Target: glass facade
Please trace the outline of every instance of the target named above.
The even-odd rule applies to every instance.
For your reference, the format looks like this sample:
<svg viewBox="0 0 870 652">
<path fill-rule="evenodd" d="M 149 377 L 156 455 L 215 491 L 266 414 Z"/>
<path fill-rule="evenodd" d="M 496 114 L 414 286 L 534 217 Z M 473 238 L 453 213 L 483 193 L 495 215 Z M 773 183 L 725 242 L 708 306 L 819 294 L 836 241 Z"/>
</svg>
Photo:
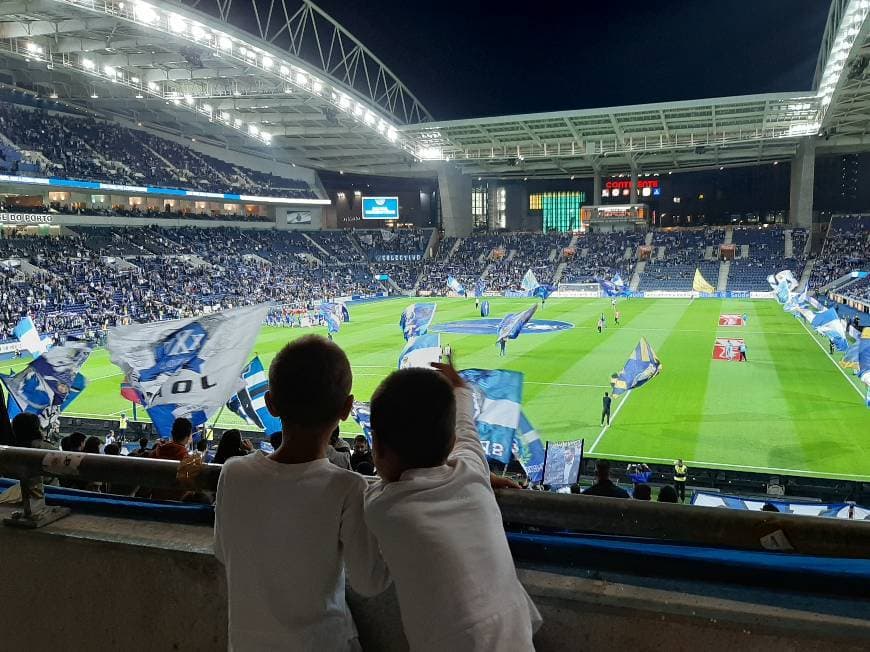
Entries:
<svg viewBox="0 0 870 652">
<path fill-rule="evenodd" d="M 497 229 L 506 229 L 506 189 L 503 187 L 498 187 L 496 194 L 496 210 L 494 216 L 494 222 L 493 227 Z"/>
<path fill-rule="evenodd" d="M 489 190 L 487 185 L 477 186 L 472 188 L 472 205 L 471 209 L 474 229 L 485 229 L 488 225 L 489 203 Z"/>
<path fill-rule="evenodd" d="M 529 211 L 543 211 L 543 228 L 544 232 L 551 231 L 568 232 L 580 230 L 580 209 L 585 200 L 585 193 L 580 191 L 558 191 L 529 194 Z"/>
</svg>

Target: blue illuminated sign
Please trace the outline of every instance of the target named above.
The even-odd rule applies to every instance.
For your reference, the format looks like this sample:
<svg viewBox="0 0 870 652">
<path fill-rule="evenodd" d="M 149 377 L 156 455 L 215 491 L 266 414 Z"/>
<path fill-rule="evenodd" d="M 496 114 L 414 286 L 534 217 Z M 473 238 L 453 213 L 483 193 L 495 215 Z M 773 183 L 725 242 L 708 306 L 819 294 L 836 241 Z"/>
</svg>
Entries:
<svg viewBox="0 0 870 652">
<path fill-rule="evenodd" d="M 399 219 L 399 202 L 398 197 L 362 197 L 362 219 L 395 220 Z"/>
</svg>

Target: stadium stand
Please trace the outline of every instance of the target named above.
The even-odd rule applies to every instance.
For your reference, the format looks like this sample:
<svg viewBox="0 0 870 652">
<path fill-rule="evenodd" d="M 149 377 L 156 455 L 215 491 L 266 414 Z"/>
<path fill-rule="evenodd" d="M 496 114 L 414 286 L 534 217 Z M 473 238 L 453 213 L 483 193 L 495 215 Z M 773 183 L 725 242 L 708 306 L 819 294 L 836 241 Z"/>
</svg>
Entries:
<svg viewBox="0 0 870 652">
<path fill-rule="evenodd" d="M 822 287 L 855 270 L 870 263 L 870 216 L 866 215 L 833 216 L 819 256 L 816 260 L 810 282 L 810 288 Z"/>
<path fill-rule="evenodd" d="M 576 254 L 568 260 L 561 281 L 572 283 L 593 282 L 597 276 L 610 278 L 618 272 L 628 283 L 637 257 L 637 247 L 644 242 L 644 234 L 629 233 L 587 234 L 579 238 L 575 246 Z"/>
<path fill-rule="evenodd" d="M 144 185 L 225 193 L 278 194 L 291 198 L 316 198 L 316 194 L 305 181 L 284 178 L 225 162 L 175 142 L 166 140 L 146 132 L 91 118 L 57 113 L 0 102 L 0 133 L 16 147 L 3 146 L 0 152 L 0 169 L 6 172 L 133 185 Z"/>
</svg>

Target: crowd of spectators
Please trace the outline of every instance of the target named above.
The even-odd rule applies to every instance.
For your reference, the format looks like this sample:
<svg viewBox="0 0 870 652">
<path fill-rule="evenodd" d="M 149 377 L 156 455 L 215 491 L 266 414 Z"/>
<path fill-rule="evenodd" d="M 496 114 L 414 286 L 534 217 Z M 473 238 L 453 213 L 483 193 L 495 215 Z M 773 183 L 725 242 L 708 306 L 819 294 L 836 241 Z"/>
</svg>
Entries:
<svg viewBox="0 0 870 652">
<path fill-rule="evenodd" d="M 833 217 L 820 253 L 815 262 L 810 281 L 810 287 L 816 289 L 828 284 L 853 271 L 860 270 L 870 264 L 870 216 L 864 215 Z"/>
<path fill-rule="evenodd" d="M 80 180 L 97 181 L 125 185 L 144 185 L 225 193 L 275 195 L 296 198 L 317 198 L 306 181 L 285 178 L 223 161 L 176 142 L 160 138 L 147 132 L 88 117 L 55 113 L 0 102 L 0 134 L 14 144 L 18 152 L 5 146 L 0 157 L 0 168 L 12 173 L 25 172 L 29 175 L 48 175 Z M 27 163 L 27 168 L 20 168 L 25 158 L 20 153 L 27 153 L 26 161 L 36 160 L 37 164 Z"/>
</svg>

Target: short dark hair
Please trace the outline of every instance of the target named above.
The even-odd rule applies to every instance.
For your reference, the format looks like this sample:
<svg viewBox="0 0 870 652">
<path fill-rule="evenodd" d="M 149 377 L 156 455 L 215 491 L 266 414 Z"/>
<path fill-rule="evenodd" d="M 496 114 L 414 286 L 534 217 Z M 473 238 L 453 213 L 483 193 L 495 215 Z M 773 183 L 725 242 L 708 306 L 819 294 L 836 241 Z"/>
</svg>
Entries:
<svg viewBox="0 0 870 652">
<path fill-rule="evenodd" d="M 205 452 L 208 448 L 208 441 L 204 439 L 200 439 L 197 443 L 196 446 L 197 450 L 201 452 Z"/>
<path fill-rule="evenodd" d="M 104 446 L 103 453 L 107 455 L 120 455 L 121 453 L 120 446 L 115 443 L 111 443 Z"/>
<path fill-rule="evenodd" d="M 191 436 L 193 431 L 193 426 L 191 421 L 183 416 L 175 419 L 172 426 L 171 434 L 173 442 L 180 443 L 184 442 L 187 438 Z"/>
<path fill-rule="evenodd" d="M 320 336 L 308 334 L 284 346 L 273 359 L 269 369 L 270 392 L 272 405 L 283 423 L 312 428 L 336 423 L 342 416 L 342 411 L 351 392 L 352 384 L 352 372 L 347 356 L 339 346 Z"/>
<path fill-rule="evenodd" d="M 422 368 L 409 368 L 394 372 L 384 380 L 376 390 L 371 401 L 371 419 L 373 438 L 377 443 L 392 451 L 406 468 L 426 468 L 443 464 L 453 447 L 455 435 L 456 403 L 454 392 L 449 382 L 438 372 Z"/>
<path fill-rule="evenodd" d="M 14 417 L 11 424 L 14 438 L 15 445 L 21 447 L 30 447 L 32 441 L 43 438 L 39 418 L 36 414 L 21 412 Z"/>
<path fill-rule="evenodd" d="M 147 448 L 149 441 L 148 437 L 143 437 L 139 439 L 139 444 L 141 448 Z"/>
<path fill-rule="evenodd" d="M 664 485 L 659 491 L 658 502 L 671 503 L 678 503 L 676 489 L 671 485 Z"/>
<path fill-rule="evenodd" d="M 83 452 L 88 453 L 100 453 L 101 440 L 95 436 L 89 436 L 86 440 L 84 445 Z"/>
<path fill-rule="evenodd" d="M 769 502 L 765 502 L 762 507 L 760 511 L 771 512 L 780 512 L 779 508 L 777 507 L 773 504 Z"/>
<path fill-rule="evenodd" d="M 643 500 L 647 501 L 651 500 L 651 487 L 647 484 L 639 484 L 635 486 L 633 493 L 633 498 L 639 500 Z"/>
<path fill-rule="evenodd" d="M 601 459 L 596 462 L 596 470 L 597 474 L 601 476 L 605 476 L 609 475 L 610 471 L 610 462 L 607 460 Z"/>
</svg>

